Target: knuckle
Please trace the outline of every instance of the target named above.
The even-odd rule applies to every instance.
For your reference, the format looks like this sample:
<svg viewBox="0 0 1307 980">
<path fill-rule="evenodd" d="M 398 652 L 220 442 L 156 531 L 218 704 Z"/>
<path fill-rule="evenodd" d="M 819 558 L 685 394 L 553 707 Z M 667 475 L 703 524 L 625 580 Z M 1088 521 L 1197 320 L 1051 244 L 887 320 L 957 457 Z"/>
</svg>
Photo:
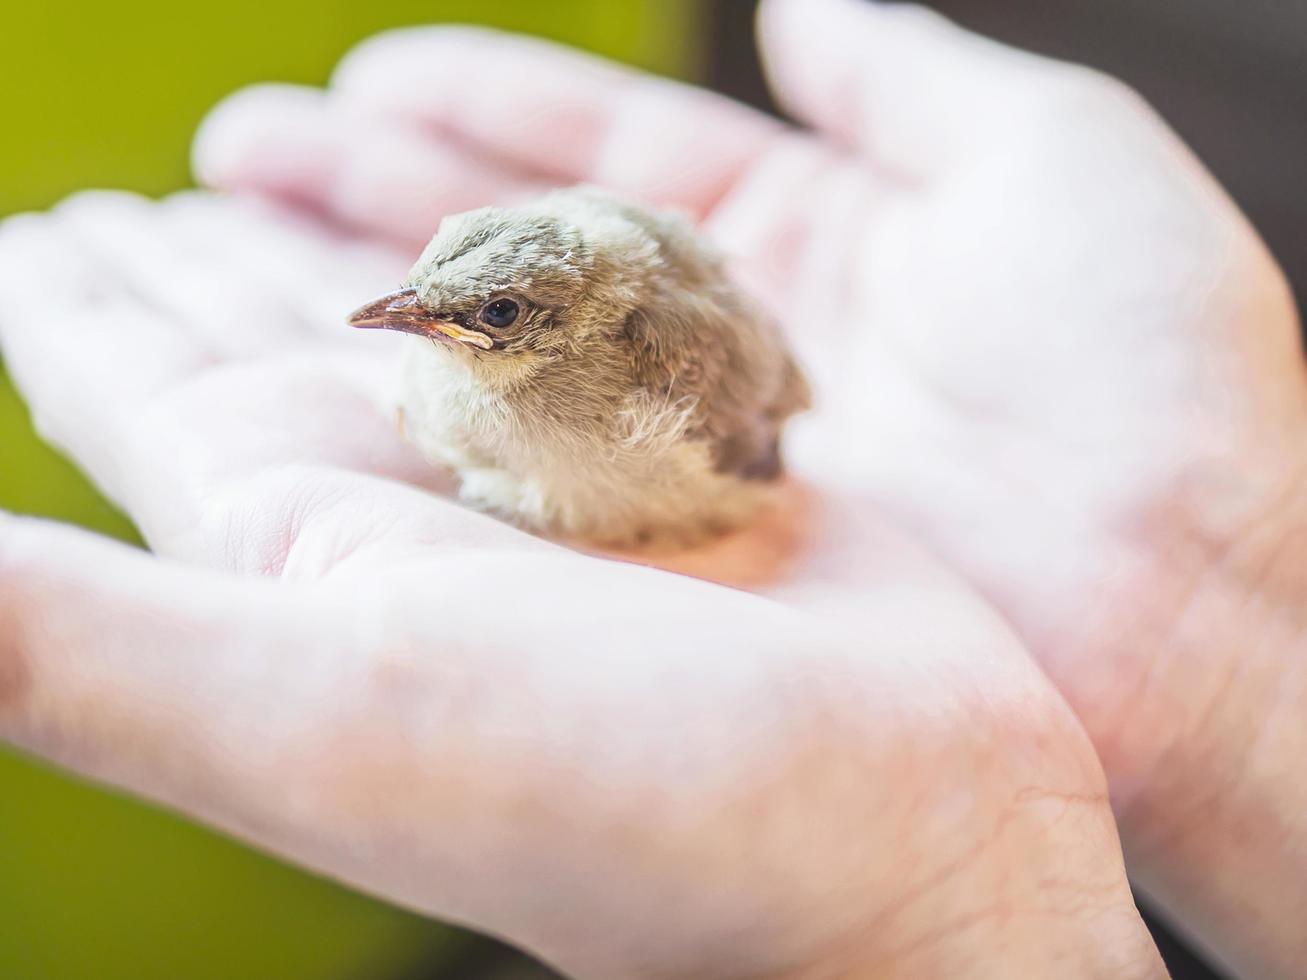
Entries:
<svg viewBox="0 0 1307 980">
<path fill-rule="evenodd" d="M 191 153 L 193 165 L 199 178 L 208 184 L 220 184 L 238 172 L 250 150 L 268 138 L 270 132 L 279 133 L 284 130 L 284 117 L 310 114 L 323 110 L 324 96 L 320 89 L 284 83 L 260 83 L 239 89 L 218 102 L 203 118 L 194 139 Z"/>
<path fill-rule="evenodd" d="M 263 469 L 231 481 L 209 478 L 203 491 L 206 533 L 210 541 L 222 549 L 226 563 L 233 567 L 272 577 L 289 576 L 298 565 L 293 558 L 304 551 L 317 557 L 297 574 L 323 577 L 332 566 L 336 555 L 348 553 L 348 533 L 339 517 L 346 512 L 331 489 L 321 483 L 311 470 L 291 463 Z"/>
<path fill-rule="evenodd" d="M 374 35 L 357 44 L 341 59 L 332 75 L 331 87 L 348 89 L 377 75 L 387 76 L 393 74 L 396 64 L 404 64 L 407 59 L 415 57 L 423 61 L 432 61 L 443 51 L 457 51 L 472 46 L 482 46 L 502 40 L 506 35 L 492 28 L 468 25 L 440 25 L 387 30 Z"/>
<path fill-rule="evenodd" d="M 886 5 L 876 11 L 877 15 L 883 18 L 890 24 L 896 24 L 902 28 L 918 31 L 957 31 L 955 25 L 943 14 L 921 3 L 897 3 L 890 5 Z"/>
<path fill-rule="evenodd" d="M 30 211 L 13 214 L 0 221 L 0 242 L 7 246 L 19 247 L 23 239 L 44 233 L 50 222 L 49 215 L 39 212 Z"/>
<path fill-rule="evenodd" d="M 1143 97 L 1125 82 L 1104 72 L 1083 65 L 1061 64 L 1053 68 L 1045 82 L 1039 86 L 1035 104 L 1038 111 L 1090 122 L 1112 122 L 1152 115 L 1152 109 Z"/>
<path fill-rule="evenodd" d="M 150 206 L 150 202 L 143 196 L 135 193 L 119 190 L 90 189 L 76 192 L 65 199 L 56 206 L 55 212 L 63 217 L 80 217 L 111 221 L 127 217 L 133 217 Z"/>
<path fill-rule="evenodd" d="M 32 429 L 42 442 L 55 447 L 67 448 L 63 435 L 67 427 L 63 424 L 60 413 L 48 405 L 37 403 L 32 406 L 30 418 Z"/>
</svg>

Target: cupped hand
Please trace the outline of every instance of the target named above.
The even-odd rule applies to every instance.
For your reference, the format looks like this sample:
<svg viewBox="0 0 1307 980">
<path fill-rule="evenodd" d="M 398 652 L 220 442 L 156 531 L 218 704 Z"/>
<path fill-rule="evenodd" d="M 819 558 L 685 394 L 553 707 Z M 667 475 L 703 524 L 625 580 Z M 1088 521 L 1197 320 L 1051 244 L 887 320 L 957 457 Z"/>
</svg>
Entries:
<svg viewBox="0 0 1307 980">
<path fill-rule="evenodd" d="M 213 115 L 196 150 L 200 173 L 216 186 L 289 200 L 353 231 L 412 249 L 445 212 L 533 193 L 554 182 L 591 181 L 694 212 L 784 323 L 815 379 L 819 405 L 789 443 L 793 468 L 803 479 L 888 511 L 966 573 L 1018 627 L 1088 725 L 1124 806 L 1220 699 L 1230 663 L 1176 664 L 1166 655 L 1205 580 L 1304 481 L 1307 390 L 1292 299 L 1277 265 L 1221 189 L 1138 98 L 1112 79 L 975 38 L 920 8 L 824 0 L 766 4 L 761 22 L 763 51 L 780 99 L 813 129 L 799 132 L 701 91 L 635 75 L 537 42 L 458 28 L 402 32 L 369 42 L 343 63 L 330 90 L 258 89 L 240 94 Z"/>
<path fill-rule="evenodd" d="M 634 74 L 539 43 L 477 31 L 437 29 L 383 35 L 347 58 L 327 92 L 265 88 L 241 94 L 214 114 L 198 146 L 197 165 L 212 185 L 289 201 L 355 233 L 413 250 L 445 212 L 532 194 L 549 184 L 591 181 L 693 212 L 788 328 L 815 381 L 819 405 L 788 442 L 792 470 L 815 490 L 818 523 L 887 514 L 970 580 L 1014 626 L 1080 716 L 1103 760 L 1129 847 L 1163 900 L 1253 973 L 1298 963 L 1299 919 L 1258 913 L 1239 889 L 1267 888 L 1298 825 L 1296 721 L 1307 692 L 1294 665 L 1307 642 L 1299 611 L 1307 596 L 1307 559 L 1299 546 L 1307 518 L 1307 388 L 1294 305 L 1281 272 L 1236 207 L 1157 117 L 1125 86 L 1090 71 L 1021 53 L 968 34 L 921 9 L 837 0 L 764 4 L 761 46 L 778 97 L 808 128 L 797 131 L 704 92 Z M 787 596 L 812 566 L 858 590 L 864 542 L 853 530 L 839 558 L 795 533 L 736 542 L 733 562 L 719 552 L 685 557 L 678 566 L 719 579 L 788 555 L 764 593 Z M 1198 866 L 1238 838 L 1241 856 L 1219 884 Z M 1301 908 L 1301 895 L 1282 895 L 1283 908 Z M 1250 821 L 1271 830 L 1249 839 Z"/>
<path fill-rule="evenodd" d="M 47 215 L 21 215 L 0 226 L 0 345 L 41 431 L 71 454 L 140 526 L 156 557 L 30 520 L 0 519 L 0 737 L 66 766 L 173 806 L 286 857 L 421 911 L 503 936 L 581 977 L 1047 975 L 1067 967 L 1108 976 L 1157 975 L 1161 968 L 1130 899 L 1099 765 L 1073 718 L 1002 622 L 936 563 L 886 528 L 840 481 L 814 480 L 802 522 L 774 521 L 771 595 L 761 595 L 553 546 L 457 506 L 400 437 L 383 404 L 394 347 L 344 328 L 340 315 L 402 274 L 405 256 L 269 204 L 192 193 L 156 203 L 105 193 L 78 195 Z M 757 557 L 756 540 L 722 547 Z"/>
</svg>

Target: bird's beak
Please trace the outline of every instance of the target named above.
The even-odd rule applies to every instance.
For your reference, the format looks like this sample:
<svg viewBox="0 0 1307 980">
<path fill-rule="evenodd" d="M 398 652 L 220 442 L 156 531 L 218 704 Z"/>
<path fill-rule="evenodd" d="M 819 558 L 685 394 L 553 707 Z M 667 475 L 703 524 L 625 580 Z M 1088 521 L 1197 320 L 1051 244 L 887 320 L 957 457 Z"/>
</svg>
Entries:
<svg viewBox="0 0 1307 980">
<path fill-rule="evenodd" d="M 383 296 L 359 308 L 349 315 L 347 322 L 350 326 L 365 329 L 385 329 L 409 333 L 429 338 L 439 335 L 486 350 L 492 349 L 494 345 L 492 338 L 480 332 L 468 330 L 439 316 L 420 304 L 414 288 L 407 288 Z"/>
</svg>

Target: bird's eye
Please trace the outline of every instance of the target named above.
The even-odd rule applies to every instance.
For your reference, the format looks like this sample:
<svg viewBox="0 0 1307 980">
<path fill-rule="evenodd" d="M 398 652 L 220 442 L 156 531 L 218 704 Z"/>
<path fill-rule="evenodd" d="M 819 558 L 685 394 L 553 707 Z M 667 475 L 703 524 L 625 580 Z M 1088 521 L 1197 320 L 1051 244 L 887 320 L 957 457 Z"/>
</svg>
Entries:
<svg viewBox="0 0 1307 980">
<path fill-rule="evenodd" d="M 488 304 L 481 310 L 480 319 L 490 327 L 502 329 L 512 325 L 519 316 L 519 305 L 511 299 L 498 299 Z"/>
</svg>

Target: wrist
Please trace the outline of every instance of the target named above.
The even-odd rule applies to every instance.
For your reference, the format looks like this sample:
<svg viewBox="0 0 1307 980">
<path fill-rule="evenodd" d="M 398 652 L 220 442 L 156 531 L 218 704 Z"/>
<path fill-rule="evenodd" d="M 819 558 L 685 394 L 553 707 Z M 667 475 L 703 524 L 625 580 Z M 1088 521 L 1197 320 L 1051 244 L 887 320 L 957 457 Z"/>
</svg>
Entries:
<svg viewBox="0 0 1307 980">
<path fill-rule="evenodd" d="M 1250 791 L 1270 775 L 1296 775 L 1306 756 L 1292 750 L 1307 740 L 1307 530 L 1307 458 L 1290 483 L 1227 543 L 1205 549 L 1212 559 L 1199 569 L 1183 568 L 1172 577 L 1189 581 L 1188 595 L 1153 650 L 1156 691 L 1166 691 L 1170 712 L 1153 712 L 1153 723 L 1165 732 L 1160 756 L 1135 786 L 1114 793 L 1119 818 L 1140 851 L 1155 837 L 1160 844 L 1184 818 L 1184 811 L 1199 809 L 1242 788 Z M 1267 784 L 1278 792 L 1290 789 L 1297 778 L 1283 785 Z"/>
<path fill-rule="evenodd" d="M 1106 892 L 1088 887 L 1073 895 L 1056 887 L 1064 870 L 1055 863 L 1042 867 L 1043 891 L 1022 898 L 1001 890 L 969 911 L 960 911 L 953 900 L 930 904 L 933 918 L 922 920 L 913 940 L 886 943 L 886 935 L 873 935 L 865 948 L 847 948 L 809 968 L 788 975 L 789 980 L 810 980 L 831 975 L 853 980 L 865 977 L 880 980 L 934 976 L 958 978 L 1063 977 L 1138 980 L 1167 977 L 1167 972 L 1124 880 Z M 1120 853 L 1102 856 L 1104 864 L 1121 863 Z M 1012 858 L 1031 867 L 1028 854 Z"/>
<path fill-rule="evenodd" d="M 894 905 L 817 964 L 791 975 L 791 980 L 814 980 L 819 977 L 868 978 L 951 977 L 955 978 L 1064 977 L 1134 980 L 1168 976 L 1155 945 L 1138 911 L 1127 879 L 1113 815 L 1106 794 L 1050 792 L 1028 786 L 1002 811 L 993 815 L 977 849 L 948 857 L 915 886 L 906 888 Z M 928 862 L 903 854 L 897 862 L 908 870 Z M 933 861 L 947 854 L 947 848 L 938 848 Z"/>
<path fill-rule="evenodd" d="M 820 976 L 838 976 L 854 980 L 865 977 L 881 980 L 935 976 L 970 980 L 974 978 L 1041 977 L 1098 978 L 1105 980 L 1154 980 L 1168 975 L 1151 937 L 1129 895 L 1102 908 L 1091 902 L 1081 909 L 1022 914 L 1008 910 L 966 921 L 941 923 L 938 930 L 920 945 L 894 951 L 887 956 L 882 950 L 861 959 L 848 956 L 793 976 L 793 980 L 808 980 Z"/>
<path fill-rule="evenodd" d="M 1164 750 L 1143 780 L 1118 800 L 1122 835 L 1135 879 L 1179 922 L 1207 940 L 1235 972 L 1267 976 L 1294 976 L 1307 952 L 1301 921 L 1307 912 L 1307 710 L 1307 464 L 1217 555 L 1218 560 L 1200 577 L 1163 647 L 1159 685 L 1171 692 L 1171 709 L 1157 727 L 1166 733 Z"/>
</svg>

